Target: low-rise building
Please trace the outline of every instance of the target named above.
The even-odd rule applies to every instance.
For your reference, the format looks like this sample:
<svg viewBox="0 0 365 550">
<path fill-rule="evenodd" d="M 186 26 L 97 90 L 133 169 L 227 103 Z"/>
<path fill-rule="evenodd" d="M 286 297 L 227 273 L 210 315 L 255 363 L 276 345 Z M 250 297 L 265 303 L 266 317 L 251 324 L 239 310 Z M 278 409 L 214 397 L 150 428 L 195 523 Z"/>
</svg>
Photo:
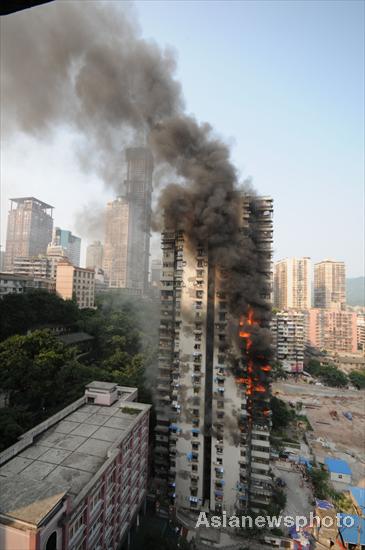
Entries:
<svg viewBox="0 0 365 550">
<path fill-rule="evenodd" d="M 42 289 L 51 292 L 55 292 L 55 281 L 51 279 L 41 278 L 36 278 L 29 276 L 10 273 L 0 273 L 0 298 L 5 295 L 10 294 L 21 294 L 27 291 L 37 289 Z"/>
<path fill-rule="evenodd" d="M 0 454 L 0 550 L 88 550 L 107 549 L 116 550 L 127 536 L 144 504 L 147 485 L 148 434 L 150 405 L 135 402 L 138 390 L 103 382 L 93 382 L 86 387 L 85 395 L 49 419 L 23 435 L 17 443 Z"/>
<path fill-rule="evenodd" d="M 75 299 L 80 309 L 85 308 L 95 308 L 95 274 L 94 270 L 77 267 L 72 265 L 69 261 L 64 260 L 59 262 L 57 266 L 56 283 L 56 292 L 64 299 Z"/>
</svg>

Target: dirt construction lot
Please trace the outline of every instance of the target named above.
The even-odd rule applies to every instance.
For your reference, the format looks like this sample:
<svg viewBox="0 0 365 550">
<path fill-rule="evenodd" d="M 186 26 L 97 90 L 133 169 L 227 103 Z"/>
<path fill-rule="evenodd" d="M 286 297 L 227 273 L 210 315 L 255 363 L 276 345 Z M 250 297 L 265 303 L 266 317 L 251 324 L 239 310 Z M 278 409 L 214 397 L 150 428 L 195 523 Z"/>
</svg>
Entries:
<svg viewBox="0 0 365 550">
<path fill-rule="evenodd" d="M 365 418 L 365 392 L 349 390 L 341 388 L 333 388 L 311 385 L 302 382 L 294 383 L 286 383 L 282 382 L 273 384 L 273 394 L 287 402 L 294 402 L 301 401 L 303 405 L 303 412 L 311 423 L 314 438 L 321 438 L 333 443 L 338 451 L 348 452 L 356 454 L 358 458 L 365 460 L 365 438 L 364 434 Z M 351 411 L 353 419 L 349 420 L 342 414 Z M 331 416 L 330 411 L 337 411 L 337 416 Z"/>
</svg>

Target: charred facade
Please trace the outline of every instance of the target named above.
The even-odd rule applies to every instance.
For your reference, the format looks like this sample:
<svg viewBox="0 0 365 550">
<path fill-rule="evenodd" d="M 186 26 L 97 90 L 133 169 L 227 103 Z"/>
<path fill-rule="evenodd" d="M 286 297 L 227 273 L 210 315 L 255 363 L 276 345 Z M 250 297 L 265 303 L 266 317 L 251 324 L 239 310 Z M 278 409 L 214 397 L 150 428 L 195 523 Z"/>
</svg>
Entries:
<svg viewBox="0 0 365 550">
<path fill-rule="evenodd" d="M 257 280 L 261 281 L 261 288 L 256 289 L 259 297 L 238 316 L 232 302 L 232 279 L 230 271 L 220 264 L 207 243 L 192 243 L 184 230 L 165 231 L 162 237 L 163 259 L 161 286 L 160 350 L 156 405 L 157 418 L 155 458 L 155 474 L 175 510 L 204 510 L 234 512 L 238 510 L 258 509 L 270 503 L 271 479 L 269 472 L 270 442 L 270 371 L 269 310 L 272 237 L 272 200 L 268 198 L 253 198 L 246 195 L 238 197 L 240 205 L 240 224 L 243 247 L 248 234 L 255 248 Z"/>
</svg>

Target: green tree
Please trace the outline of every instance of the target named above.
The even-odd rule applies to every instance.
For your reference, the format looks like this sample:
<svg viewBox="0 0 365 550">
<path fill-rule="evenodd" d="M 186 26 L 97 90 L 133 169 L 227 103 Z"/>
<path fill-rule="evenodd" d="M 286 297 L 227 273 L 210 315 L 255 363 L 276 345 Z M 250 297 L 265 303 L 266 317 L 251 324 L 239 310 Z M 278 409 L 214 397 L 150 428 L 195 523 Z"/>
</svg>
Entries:
<svg viewBox="0 0 365 550">
<path fill-rule="evenodd" d="M 0 340 L 4 340 L 10 336 L 17 334 L 25 334 L 29 329 L 39 328 L 52 325 L 60 325 L 68 327 L 73 327 L 81 315 L 76 304 L 70 300 L 64 300 L 55 294 L 42 290 L 33 290 L 20 295 L 14 294 L 5 295 L 0 301 Z"/>
<path fill-rule="evenodd" d="M 272 367 L 271 376 L 273 381 L 280 380 L 280 379 L 284 380 L 288 378 L 288 374 L 284 369 L 281 362 L 277 361 L 276 361 L 272 363 Z"/>
<path fill-rule="evenodd" d="M 293 418 L 294 414 L 289 408 L 284 401 L 281 400 L 274 396 L 271 399 L 272 423 L 274 431 L 276 430 L 287 427 L 290 423 Z"/>
<path fill-rule="evenodd" d="M 46 330 L 42 331 L 38 330 L 26 335 L 13 336 L 0 343 L 0 377 L 2 390 L 7 392 L 10 406 L 17 408 L 21 407 L 32 413 L 32 419 L 34 424 L 82 395 L 85 384 L 96 378 L 107 379 L 107 374 L 100 369 L 80 364 L 76 358 L 76 350 L 65 346 L 59 339 Z"/>
<path fill-rule="evenodd" d="M 322 499 L 326 499 L 330 497 L 332 493 L 332 489 L 331 489 L 329 481 L 329 474 L 326 470 L 319 468 L 313 468 L 309 471 L 309 475 L 313 485 L 315 497 Z"/>
<path fill-rule="evenodd" d="M 352 384 L 359 389 L 364 389 L 365 387 L 365 369 L 361 369 L 363 370 L 356 370 L 352 371 L 349 375 L 349 378 Z"/>
</svg>

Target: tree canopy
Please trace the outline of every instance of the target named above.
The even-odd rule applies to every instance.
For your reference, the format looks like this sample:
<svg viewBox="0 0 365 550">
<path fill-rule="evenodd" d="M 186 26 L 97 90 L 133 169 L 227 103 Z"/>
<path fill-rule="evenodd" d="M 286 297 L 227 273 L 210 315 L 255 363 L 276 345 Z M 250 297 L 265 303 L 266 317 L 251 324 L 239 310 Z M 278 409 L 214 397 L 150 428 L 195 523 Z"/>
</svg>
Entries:
<svg viewBox="0 0 365 550">
<path fill-rule="evenodd" d="M 138 387 L 140 401 L 151 402 L 151 386 L 157 362 L 158 322 L 158 307 L 151 302 L 123 297 L 117 293 L 107 293 L 99 298 L 98 309 L 79 310 L 72 301 L 65 301 L 54 295 L 41 291 L 35 291 L 19 295 L 9 295 L 0 300 L 0 390 L 6 395 L 8 406 L 0 410 L 0 437 L 3 448 L 14 442 L 20 434 L 81 396 L 87 383 L 93 380 L 113 381 L 121 385 Z M 54 324 L 68 331 L 85 331 L 94 337 L 89 354 L 80 356 L 76 347 L 67 347 L 51 330 Z"/>
</svg>

